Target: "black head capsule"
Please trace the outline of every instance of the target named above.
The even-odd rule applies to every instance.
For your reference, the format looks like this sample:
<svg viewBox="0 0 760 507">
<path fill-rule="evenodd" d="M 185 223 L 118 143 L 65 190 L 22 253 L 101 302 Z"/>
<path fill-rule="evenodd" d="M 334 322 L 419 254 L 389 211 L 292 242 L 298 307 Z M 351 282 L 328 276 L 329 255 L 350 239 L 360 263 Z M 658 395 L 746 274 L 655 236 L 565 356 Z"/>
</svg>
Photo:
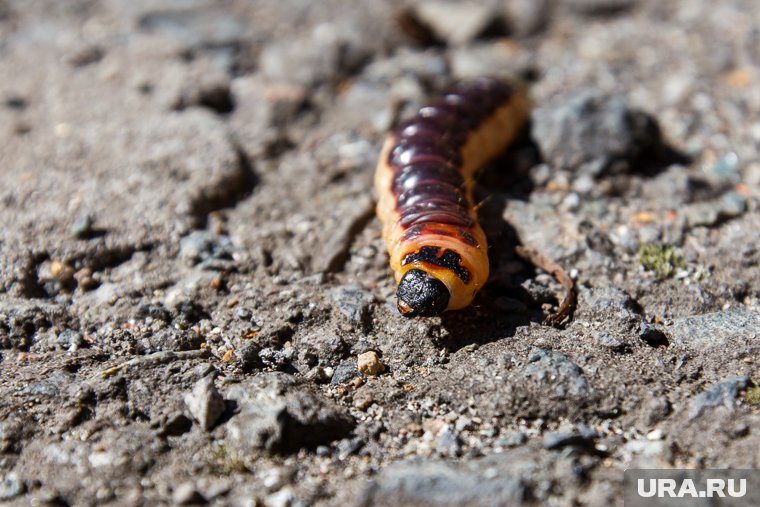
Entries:
<svg viewBox="0 0 760 507">
<path fill-rule="evenodd" d="M 399 310 L 405 317 L 424 316 L 434 316 L 440 314 L 447 308 L 450 295 L 445 284 L 433 276 L 421 270 L 411 269 L 404 274 L 397 288 L 397 302 Z"/>
</svg>

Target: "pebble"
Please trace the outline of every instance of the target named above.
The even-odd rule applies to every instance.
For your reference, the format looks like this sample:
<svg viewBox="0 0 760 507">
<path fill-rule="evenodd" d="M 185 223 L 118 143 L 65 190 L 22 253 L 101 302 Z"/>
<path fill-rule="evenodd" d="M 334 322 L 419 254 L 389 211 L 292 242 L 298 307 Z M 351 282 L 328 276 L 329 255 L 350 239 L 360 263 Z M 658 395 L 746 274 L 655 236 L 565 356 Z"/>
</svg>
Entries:
<svg viewBox="0 0 760 507">
<path fill-rule="evenodd" d="M 497 439 L 494 443 L 495 446 L 504 447 L 515 447 L 523 444 L 527 441 L 527 437 L 524 432 L 517 431 L 501 437 Z"/>
<path fill-rule="evenodd" d="M 184 398 L 185 403 L 194 419 L 198 422 L 202 429 L 207 431 L 211 430 L 224 412 L 226 408 L 224 400 L 214 384 L 214 375 L 209 375 L 199 380 L 195 385 L 192 392 L 186 394 Z"/>
<path fill-rule="evenodd" d="M 185 482 L 177 486 L 172 495 L 172 500 L 175 505 L 182 505 L 205 504 L 206 500 L 196 488 L 192 482 Z"/>
<path fill-rule="evenodd" d="M 756 347 L 760 341 L 760 313 L 744 308 L 739 307 L 717 312 L 691 316 L 674 320 L 672 325 L 667 328 L 668 335 L 673 342 L 690 350 L 703 351 L 714 349 L 726 351 L 731 343 L 736 346 L 736 353 L 751 347 Z"/>
<path fill-rule="evenodd" d="M 422 24 L 430 28 L 438 38 L 453 46 L 462 45 L 475 39 L 496 21 L 496 12 L 492 7 L 486 4 L 467 1 L 453 2 L 435 0 L 421 3 L 413 6 L 413 14 Z"/>
<path fill-rule="evenodd" d="M 79 218 L 73 223 L 71 228 L 71 232 L 73 236 L 79 239 L 88 239 L 92 236 L 93 232 L 94 218 L 89 214 L 85 214 Z"/>
<path fill-rule="evenodd" d="M 523 369 L 524 376 L 541 383 L 549 383 L 545 389 L 552 389 L 557 397 L 564 397 L 568 395 L 576 397 L 585 397 L 591 394 L 592 390 L 580 367 L 573 362 L 565 355 L 559 352 L 535 348 L 531 351 L 528 358 L 528 363 Z"/>
<path fill-rule="evenodd" d="M 355 378 L 360 377 L 361 373 L 358 369 L 357 362 L 347 360 L 338 365 L 334 370 L 332 377 L 330 381 L 330 385 L 337 385 L 349 382 Z"/>
<path fill-rule="evenodd" d="M 449 424 L 445 424 L 436 435 L 435 442 L 435 449 L 438 454 L 447 457 L 455 457 L 459 455 L 461 451 L 460 441 L 457 435 Z"/>
<path fill-rule="evenodd" d="M 5 475 L 0 483 L 0 500 L 10 500 L 23 494 L 26 490 L 26 486 L 23 480 L 21 480 L 15 472 L 10 472 Z"/>
<path fill-rule="evenodd" d="M 550 470 L 554 468 L 547 453 L 538 454 L 524 446 L 484 458 L 457 461 L 423 460 L 397 463 L 382 470 L 373 481 L 368 481 L 360 495 L 358 505 L 380 505 L 413 506 L 424 505 L 446 507 L 462 506 L 479 507 L 502 505 L 523 505 L 528 497 L 540 505 L 548 504 L 548 491 L 543 491 L 540 485 L 572 480 L 570 476 L 552 477 Z"/>
<path fill-rule="evenodd" d="M 70 329 L 65 329 L 59 333 L 57 337 L 57 342 L 64 350 L 75 351 L 82 347 L 85 343 L 82 334 L 77 331 Z"/>
<path fill-rule="evenodd" d="M 707 409 L 722 406 L 732 409 L 740 391 L 748 386 L 750 380 L 745 376 L 735 376 L 722 381 L 710 387 L 698 395 L 692 400 L 690 410 L 690 419 L 693 419 L 703 414 Z"/>
<path fill-rule="evenodd" d="M 385 370 L 385 366 L 381 361 L 377 352 L 373 351 L 368 351 L 358 355 L 357 367 L 360 372 L 367 375 L 375 376 L 380 374 Z"/>
<path fill-rule="evenodd" d="M 218 48 L 235 44 L 246 32 L 246 26 L 233 14 L 220 9 L 212 8 L 197 8 L 195 9 L 157 10 L 144 13 L 138 21 L 139 27 L 143 30 L 161 34 L 169 38 L 175 39 L 189 48 Z"/>
<path fill-rule="evenodd" d="M 238 411 L 225 425 L 226 431 L 225 443 L 241 453 L 249 453 L 258 450 L 287 454 L 293 453 L 302 448 L 312 449 L 350 435 L 356 423 L 344 409 L 336 405 L 313 389 L 310 385 L 299 381 L 284 373 L 269 373 L 250 378 L 230 388 L 225 397 L 237 403 Z"/>
<path fill-rule="evenodd" d="M 532 118 L 534 137 L 545 160 L 555 168 L 573 170 L 593 176 L 626 172 L 634 167 L 634 163 L 644 155 L 650 156 L 657 153 L 662 143 L 658 126 L 655 120 L 647 114 L 630 108 L 623 97 L 602 95 L 589 91 L 581 91 L 556 103 L 550 103 L 534 110 Z"/>
<path fill-rule="evenodd" d="M 337 34 L 318 29 L 313 32 L 290 39 L 270 43 L 262 49 L 259 58 L 259 67 L 261 74 L 271 80 L 309 87 L 316 86 L 335 79 L 340 67 L 340 54 L 342 42 Z"/>
<path fill-rule="evenodd" d="M 264 501 L 264 505 L 268 507 L 291 507 L 295 499 L 295 493 L 289 485 L 280 490 L 265 497 Z"/>
<path fill-rule="evenodd" d="M 541 31 L 549 24 L 553 11 L 553 0 L 512 0 L 505 3 L 505 11 L 511 34 L 517 37 L 527 37 L 535 34 Z"/>
<path fill-rule="evenodd" d="M 203 230 L 197 230 L 184 237 L 180 241 L 180 257 L 188 262 L 188 264 L 193 265 L 214 260 L 229 260 L 232 256 L 231 242 L 229 236 L 219 236 L 209 231 Z"/>
<path fill-rule="evenodd" d="M 330 296 L 340 311 L 350 322 L 361 323 L 365 321 L 368 317 L 370 305 L 374 302 L 374 296 L 357 284 L 350 284 L 341 286 L 334 288 L 330 291 Z"/>
<path fill-rule="evenodd" d="M 644 421 L 647 426 L 653 426 L 666 418 L 671 413 L 671 405 L 668 399 L 662 395 L 651 399 L 647 402 L 644 411 Z"/>
<path fill-rule="evenodd" d="M 726 193 L 718 199 L 690 204 L 684 207 L 681 212 L 684 216 L 689 227 L 702 226 L 711 226 L 716 225 L 726 220 L 740 216 L 746 211 L 747 204 L 745 199 L 735 192 L 731 191 Z"/>
<path fill-rule="evenodd" d="M 592 331 L 592 335 L 594 336 L 596 341 L 599 346 L 615 351 L 622 350 L 626 345 L 625 341 L 618 337 L 609 333 L 602 331 L 594 330 L 596 331 Z"/>
</svg>

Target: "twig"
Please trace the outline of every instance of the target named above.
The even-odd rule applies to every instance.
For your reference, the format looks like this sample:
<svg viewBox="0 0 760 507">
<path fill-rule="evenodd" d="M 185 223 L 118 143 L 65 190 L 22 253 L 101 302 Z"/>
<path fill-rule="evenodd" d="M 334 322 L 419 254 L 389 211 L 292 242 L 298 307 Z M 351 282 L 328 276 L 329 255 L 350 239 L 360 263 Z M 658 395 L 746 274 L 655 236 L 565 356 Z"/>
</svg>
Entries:
<svg viewBox="0 0 760 507">
<path fill-rule="evenodd" d="M 107 378 L 116 374 L 120 371 L 126 371 L 131 368 L 138 367 L 150 366 L 167 363 L 177 360 L 183 360 L 209 357 L 209 351 L 205 349 L 200 350 L 182 351 L 161 351 L 150 354 L 144 356 L 140 356 L 105 370 L 100 373 L 103 378 Z"/>
<path fill-rule="evenodd" d="M 514 249 L 518 255 L 535 266 L 551 274 L 565 289 L 565 294 L 556 312 L 548 316 L 544 321 L 545 325 L 557 326 L 567 317 L 568 319 L 575 305 L 575 297 L 574 282 L 562 267 L 533 248 L 522 246 L 518 246 Z"/>
</svg>

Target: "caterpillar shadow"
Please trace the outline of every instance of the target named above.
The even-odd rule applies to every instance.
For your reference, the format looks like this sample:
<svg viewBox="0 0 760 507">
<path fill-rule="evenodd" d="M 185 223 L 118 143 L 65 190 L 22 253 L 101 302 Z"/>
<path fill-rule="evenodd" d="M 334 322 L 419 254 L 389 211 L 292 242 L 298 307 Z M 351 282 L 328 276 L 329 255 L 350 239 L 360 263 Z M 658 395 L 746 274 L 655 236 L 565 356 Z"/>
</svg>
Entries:
<svg viewBox="0 0 760 507">
<path fill-rule="evenodd" d="M 490 271 L 489 281 L 481 290 L 470 307 L 460 311 L 443 313 L 442 326 L 448 330 L 446 343 L 440 343 L 452 352 L 471 344 L 482 344 L 509 338 L 514 335 L 518 327 L 542 322 L 545 317 L 540 306 L 547 301 L 538 301 L 520 284 L 536 275 L 536 269 L 517 255 L 514 250 L 521 242 L 518 233 L 502 216 L 508 200 L 527 200 L 534 186 L 528 173 L 530 168 L 540 163 L 539 151 L 534 143 L 526 134 L 503 155 L 487 166 L 479 177 L 475 195 L 480 223 L 488 238 Z"/>
</svg>

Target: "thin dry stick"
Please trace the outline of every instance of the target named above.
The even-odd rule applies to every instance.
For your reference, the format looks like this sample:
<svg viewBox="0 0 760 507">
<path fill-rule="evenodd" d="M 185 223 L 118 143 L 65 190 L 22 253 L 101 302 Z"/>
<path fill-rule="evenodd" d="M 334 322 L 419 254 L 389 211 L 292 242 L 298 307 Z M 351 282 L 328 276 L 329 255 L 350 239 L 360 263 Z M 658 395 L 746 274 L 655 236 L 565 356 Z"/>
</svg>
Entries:
<svg viewBox="0 0 760 507">
<path fill-rule="evenodd" d="M 535 266 L 551 274 L 565 289 L 565 294 L 556 312 L 548 316 L 544 321 L 545 325 L 557 326 L 567 317 L 568 319 L 575 305 L 575 296 L 574 283 L 566 271 L 558 264 L 536 250 L 532 248 L 524 246 L 518 246 L 514 249 L 518 255 Z"/>
</svg>

